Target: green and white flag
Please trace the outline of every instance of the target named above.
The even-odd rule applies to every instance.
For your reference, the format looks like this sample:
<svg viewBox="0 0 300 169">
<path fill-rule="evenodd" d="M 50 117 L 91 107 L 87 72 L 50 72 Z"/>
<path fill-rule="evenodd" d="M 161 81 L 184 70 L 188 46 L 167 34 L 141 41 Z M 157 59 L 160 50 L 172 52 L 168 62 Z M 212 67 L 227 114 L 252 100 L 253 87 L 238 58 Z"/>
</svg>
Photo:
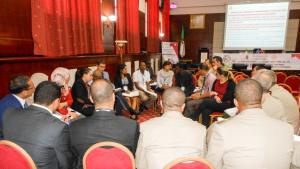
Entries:
<svg viewBox="0 0 300 169">
<path fill-rule="evenodd" d="M 185 32 L 184 31 L 184 26 L 182 25 L 181 35 L 180 48 L 180 52 L 179 53 L 181 57 L 184 57 L 185 55 L 185 45 L 184 38 L 185 34 L 184 36 Z"/>
</svg>

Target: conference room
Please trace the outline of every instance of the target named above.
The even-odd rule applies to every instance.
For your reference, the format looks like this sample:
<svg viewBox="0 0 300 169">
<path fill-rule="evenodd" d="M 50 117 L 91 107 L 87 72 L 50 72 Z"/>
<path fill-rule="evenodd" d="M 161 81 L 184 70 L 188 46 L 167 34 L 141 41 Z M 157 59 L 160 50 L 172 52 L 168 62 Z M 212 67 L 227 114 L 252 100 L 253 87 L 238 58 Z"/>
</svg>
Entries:
<svg viewBox="0 0 300 169">
<path fill-rule="evenodd" d="M 7 169 L 112 169 L 254 169 L 300 169 L 300 0 L 91 0 L 87 1 L 75 0 L 71 1 L 65 0 L 44 1 L 32 0 L 2 0 L 0 5 L 0 168 Z"/>
</svg>

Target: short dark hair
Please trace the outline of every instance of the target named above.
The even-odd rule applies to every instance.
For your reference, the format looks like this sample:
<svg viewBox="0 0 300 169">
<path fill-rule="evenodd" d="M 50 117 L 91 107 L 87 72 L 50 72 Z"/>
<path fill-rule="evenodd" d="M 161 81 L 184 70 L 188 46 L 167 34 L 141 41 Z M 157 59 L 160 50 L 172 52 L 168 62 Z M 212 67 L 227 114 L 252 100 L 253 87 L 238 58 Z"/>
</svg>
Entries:
<svg viewBox="0 0 300 169">
<path fill-rule="evenodd" d="M 29 77 L 24 75 L 19 75 L 21 76 L 16 76 L 11 79 L 9 85 L 9 89 L 10 93 L 14 94 L 18 94 L 25 90 L 29 88 L 29 84 L 28 83 L 30 79 Z"/>
<path fill-rule="evenodd" d="M 204 63 L 201 63 L 199 67 L 200 70 L 203 70 L 208 71 L 209 69 L 208 65 Z"/>
<path fill-rule="evenodd" d="M 168 66 L 166 65 L 171 65 L 173 64 L 169 61 L 165 61 L 162 66 L 163 67 Z"/>
<path fill-rule="evenodd" d="M 224 65 L 222 57 L 218 56 L 214 56 L 213 59 L 217 60 L 219 62 L 223 65 Z"/>
<path fill-rule="evenodd" d="M 247 78 L 249 79 L 247 79 L 243 80 L 236 85 L 235 92 L 235 97 L 237 101 L 243 103 L 241 104 L 248 105 L 261 104 L 263 90 L 261 86 L 256 80 Z"/>
<path fill-rule="evenodd" d="M 97 63 L 97 65 L 103 64 L 107 64 L 102 60 L 98 60 Z"/>
<path fill-rule="evenodd" d="M 86 74 L 90 72 L 91 71 L 93 71 L 91 69 L 87 67 L 82 67 L 84 68 L 79 68 L 76 72 L 75 77 L 75 81 L 76 81 L 82 78 L 84 74 Z"/>
<path fill-rule="evenodd" d="M 61 88 L 54 82 L 47 81 L 43 81 L 37 86 L 34 95 L 34 103 L 40 104 L 48 106 L 52 104 L 53 101 L 61 97 Z"/>
<path fill-rule="evenodd" d="M 108 101 L 113 95 L 113 88 L 112 84 L 108 81 L 104 79 L 99 79 L 95 81 L 94 81 L 91 86 L 91 95 L 94 102 L 100 104 Z"/>
<path fill-rule="evenodd" d="M 256 71 L 264 69 L 266 69 L 264 65 L 257 65 L 254 67 L 252 68 L 256 70 Z"/>
</svg>

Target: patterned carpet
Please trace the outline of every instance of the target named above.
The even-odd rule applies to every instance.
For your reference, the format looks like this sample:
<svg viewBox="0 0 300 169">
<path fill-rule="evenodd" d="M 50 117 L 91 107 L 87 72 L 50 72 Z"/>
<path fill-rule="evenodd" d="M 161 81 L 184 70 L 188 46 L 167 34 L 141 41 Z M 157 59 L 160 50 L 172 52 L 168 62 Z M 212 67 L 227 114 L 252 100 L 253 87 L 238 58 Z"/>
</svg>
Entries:
<svg viewBox="0 0 300 169">
<path fill-rule="evenodd" d="M 155 111 L 152 109 L 148 110 L 144 110 L 138 117 L 137 122 L 140 123 L 141 123 L 155 117 L 159 117 L 160 115 L 160 113 L 157 113 L 161 111 L 159 107 L 158 106 L 157 111 Z M 123 112 L 123 115 L 129 118 L 130 117 L 130 113 L 128 112 Z"/>
</svg>

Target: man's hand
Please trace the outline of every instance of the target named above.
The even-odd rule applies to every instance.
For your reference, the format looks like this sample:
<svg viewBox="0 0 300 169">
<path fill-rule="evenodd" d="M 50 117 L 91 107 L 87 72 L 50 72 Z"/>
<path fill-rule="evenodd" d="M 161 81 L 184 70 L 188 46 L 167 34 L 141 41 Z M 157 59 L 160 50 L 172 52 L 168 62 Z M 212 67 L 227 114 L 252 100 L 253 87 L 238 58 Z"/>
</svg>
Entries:
<svg viewBox="0 0 300 169">
<path fill-rule="evenodd" d="M 200 99 L 200 94 L 201 96 L 200 92 L 199 92 L 192 94 L 191 97 L 193 100 Z"/>
</svg>

